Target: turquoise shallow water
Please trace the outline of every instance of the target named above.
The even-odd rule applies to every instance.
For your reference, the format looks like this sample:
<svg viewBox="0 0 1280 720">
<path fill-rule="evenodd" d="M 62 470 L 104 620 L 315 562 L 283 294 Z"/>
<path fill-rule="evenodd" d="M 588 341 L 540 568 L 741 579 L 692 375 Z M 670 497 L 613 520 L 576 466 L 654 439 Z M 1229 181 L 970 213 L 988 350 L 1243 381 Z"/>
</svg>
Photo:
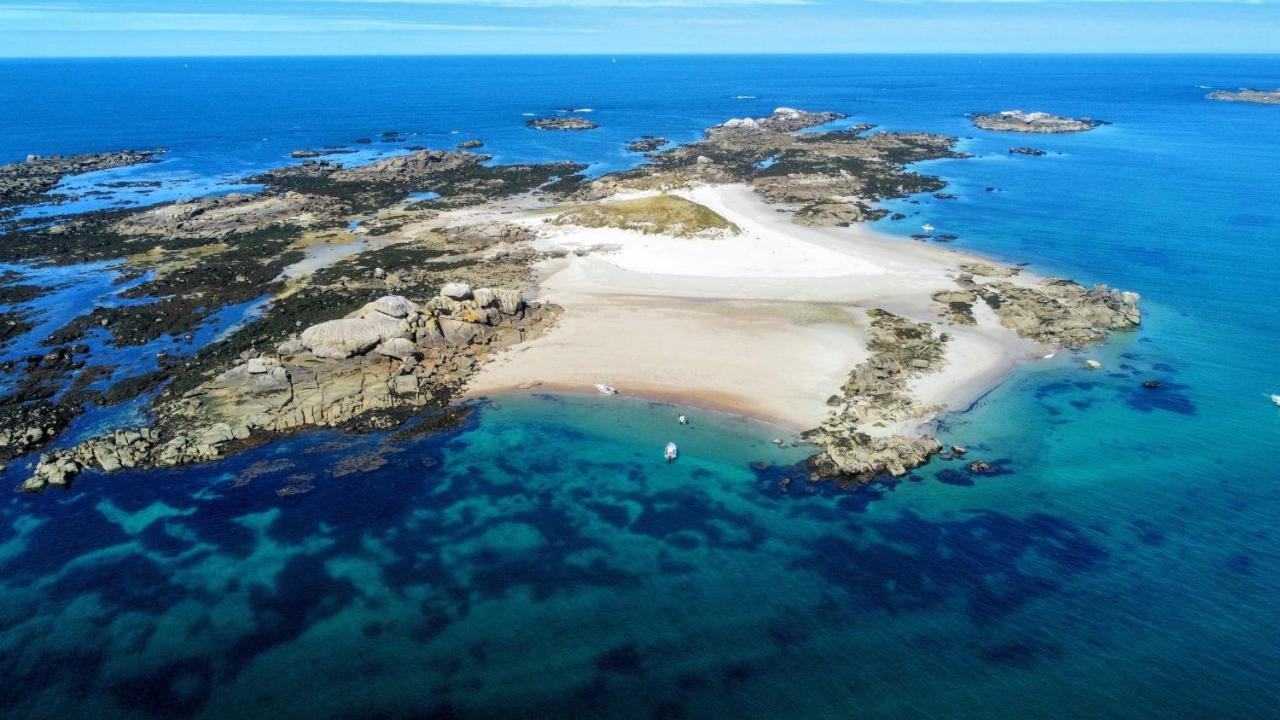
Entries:
<svg viewBox="0 0 1280 720">
<path fill-rule="evenodd" d="M 25 112 L 4 119 L 3 153 L 167 144 L 175 157 L 153 170 L 206 178 L 275 162 L 292 147 L 337 142 L 387 128 L 441 134 L 471 122 L 503 159 L 597 158 L 597 170 L 627 163 L 620 143 L 647 131 L 687 140 L 706 124 L 783 105 L 849 111 L 859 121 L 957 134 L 974 158 L 925 165 L 948 180 L 957 200 L 918 198 L 892 203 L 909 217 L 880 227 L 907 235 L 926 221 L 958 236 L 955 245 L 1088 282 L 1103 280 L 1144 294 L 1145 326 L 1088 352 L 1105 370 L 1090 374 L 1070 352 L 1028 368 L 943 425 L 942 436 L 995 463 L 1000 473 L 971 477 L 961 463 L 938 461 L 906 480 L 849 493 L 780 482 L 805 453 L 769 444 L 777 429 L 694 412 L 692 429 L 674 423 L 675 408 L 622 398 L 502 398 L 445 436 L 306 434 L 217 464 L 180 471 L 84 477 L 73 492 L 0 499 L 0 706 L 15 717 L 841 717 L 1277 717 L 1278 688 L 1280 411 L 1264 395 L 1280 391 L 1280 177 L 1280 110 L 1203 101 L 1200 86 L 1280 85 L 1276 58 L 998 58 L 785 58 L 590 60 L 231 61 L 197 68 L 224 109 L 183 125 L 163 121 L 192 104 L 148 105 L 147 88 L 190 101 L 188 84 L 166 84 L 166 65 L 0 65 L 1 86 Z M 1092 115 L 1114 123 L 1085 135 L 1038 138 L 978 132 L 962 114 L 1007 106 Z M 525 132 L 520 114 L 568 105 L 594 107 L 601 134 L 565 137 Z M 78 126 L 68 101 L 103 107 L 100 127 Z M 681 443 L 682 459 L 668 466 L 658 456 L 669 438 Z M 1028 144 L 1050 151 L 1045 157 L 1009 156 L 1007 147 Z M 111 293 L 97 274 L 84 293 Z"/>
</svg>

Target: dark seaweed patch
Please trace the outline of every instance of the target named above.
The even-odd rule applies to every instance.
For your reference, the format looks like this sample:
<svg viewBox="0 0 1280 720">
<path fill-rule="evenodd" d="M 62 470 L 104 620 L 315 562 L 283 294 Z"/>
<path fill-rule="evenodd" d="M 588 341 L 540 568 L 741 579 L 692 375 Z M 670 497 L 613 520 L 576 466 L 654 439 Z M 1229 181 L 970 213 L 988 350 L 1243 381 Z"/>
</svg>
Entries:
<svg viewBox="0 0 1280 720">
<path fill-rule="evenodd" d="M 1015 640 L 985 647 L 980 651 L 979 656 L 983 661 L 989 664 L 1028 669 L 1032 666 L 1039 653 L 1039 648 L 1034 642 L 1023 640 Z"/>
<path fill-rule="evenodd" d="M 1167 533 L 1164 528 L 1155 522 L 1140 519 L 1129 522 L 1140 542 L 1146 545 L 1155 546 L 1163 544 L 1167 538 Z"/>
<path fill-rule="evenodd" d="M 969 617 L 982 625 L 1004 617 L 1032 598 L 1059 590 L 1058 582 L 1022 571 L 1017 561 L 1032 553 L 1054 564 L 1060 576 L 1090 570 L 1107 557 L 1106 552 L 1065 520 L 1041 513 L 1020 519 L 993 512 L 979 512 L 964 520 L 931 522 L 907 511 L 897 520 L 872 526 L 885 541 L 860 544 L 843 535 L 831 535 L 816 543 L 814 553 L 799 566 L 818 572 L 864 605 L 895 613 L 932 608 L 957 597 L 966 599 Z"/>
<path fill-rule="evenodd" d="M 187 717 L 193 715 L 206 703 L 211 691 L 213 672 L 208 662 L 198 658 L 191 658 L 169 663 L 156 672 L 114 683 L 110 689 L 113 696 L 126 707 L 168 717 Z"/>
<path fill-rule="evenodd" d="M 604 672 L 628 674 L 640 674 L 643 670 L 643 658 L 637 647 L 633 644 L 628 644 L 611 649 L 596 659 L 595 667 Z"/>
<path fill-rule="evenodd" d="M 296 638 L 312 625 L 342 609 L 356 594 L 356 588 L 348 580 L 332 578 L 325 569 L 325 558 L 317 555 L 305 555 L 292 558 L 276 578 L 276 589 L 272 591 L 257 585 L 250 589 L 249 598 L 255 624 L 254 629 L 240 638 L 227 650 L 226 659 L 233 675 L 246 666 L 254 657 L 278 645 Z"/>
<path fill-rule="evenodd" d="M 764 528 L 746 517 L 731 512 L 720 503 L 714 502 L 702 493 L 665 491 L 649 495 L 639 495 L 635 498 L 644 504 L 643 510 L 630 526 L 632 532 L 669 540 L 673 536 L 683 533 L 693 533 L 703 538 L 709 546 L 719 548 L 755 550 L 767 535 Z M 738 539 L 739 532 L 731 536 L 717 523 L 723 523 L 747 534 L 746 538 Z"/>
<path fill-rule="evenodd" d="M 1186 385 L 1167 381 L 1163 381 L 1159 387 L 1153 388 L 1140 386 L 1130 389 L 1126 394 L 1126 401 L 1130 408 L 1143 412 L 1151 412 L 1157 410 L 1162 410 L 1188 416 L 1195 415 L 1197 411 L 1193 402 L 1181 391 L 1187 389 Z"/>
<path fill-rule="evenodd" d="M 604 521 L 615 527 L 620 528 L 626 527 L 630 520 L 630 515 L 625 507 L 618 505 L 588 501 L 583 503 L 583 506 L 593 511 Z"/>
</svg>

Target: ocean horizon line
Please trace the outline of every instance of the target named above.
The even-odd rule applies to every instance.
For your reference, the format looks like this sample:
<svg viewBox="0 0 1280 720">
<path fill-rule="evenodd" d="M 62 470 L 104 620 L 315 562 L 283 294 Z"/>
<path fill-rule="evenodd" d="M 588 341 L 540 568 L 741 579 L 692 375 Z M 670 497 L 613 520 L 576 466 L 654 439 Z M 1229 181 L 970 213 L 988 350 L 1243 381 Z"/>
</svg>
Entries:
<svg viewBox="0 0 1280 720">
<path fill-rule="evenodd" d="M 1052 52 L 1038 53 L 1016 52 L 881 52 L 798 53 L 786 52 L 712 52 L 702 53 L 670 52 L 597 53 L 593 52 L 571 53 L 459 53 L 299 54 L 278 53 L 258 54 L 210 54 L 68 55 L 0 55 L 0 61 L 67 60 L 169 60 L 176 59 L 195 60 L 218 59 L 380 59 L 430 58 L 471 59 L 496 58 L 594 58 L 605 59 L 628 58 L 749 58 L 772 57 L 808 58 L 858 57 L 925 57 L 1006 58 L 1029 57 L 1058 58 L 1114 58 L 1137 57 L 1188 58 L 1280 58 L 1280 52 L 1267 53 L 1247 52 L 1172 52 L 1162 51 L 1140 52 Z"/>
</svg>

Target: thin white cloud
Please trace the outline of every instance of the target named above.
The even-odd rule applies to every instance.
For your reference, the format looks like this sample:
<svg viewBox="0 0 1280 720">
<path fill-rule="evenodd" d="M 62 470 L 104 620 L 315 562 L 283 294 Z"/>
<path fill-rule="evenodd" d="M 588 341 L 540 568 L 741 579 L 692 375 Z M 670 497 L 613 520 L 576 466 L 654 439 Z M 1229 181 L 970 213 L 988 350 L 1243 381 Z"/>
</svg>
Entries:
<svg viewBox="0 0 1280 720">
<path fill-rule="evenodd" d="M 0 29 L 11 31 L 110 32 L 207 32 L 262 33 L 371 32 L 469 32 L 482 33 L 505 32 L 585 32 L 581 30 L 548 29 L 536 27 L 503 25 L 438 23 L 362 17 L 339 17 L 249 13 L 201 13 L 92 11 L 66 7 L 0 6 Z"/>
</svg>

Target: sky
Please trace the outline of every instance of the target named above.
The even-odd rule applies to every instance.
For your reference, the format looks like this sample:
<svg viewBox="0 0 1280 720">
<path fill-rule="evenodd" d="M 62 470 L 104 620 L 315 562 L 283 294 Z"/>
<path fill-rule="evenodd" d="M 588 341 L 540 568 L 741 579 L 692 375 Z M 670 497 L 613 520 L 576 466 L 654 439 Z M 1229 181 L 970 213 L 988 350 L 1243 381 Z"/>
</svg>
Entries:
<svg viewBox="0 0 1280 720">
<path fill-rule="evenodd" d="M 0 0 L 0 57 L 266 55 L 758 53 L 1118 53 L 1280 53 L 1280 0 L 371 0 Z"/>
</svg>

